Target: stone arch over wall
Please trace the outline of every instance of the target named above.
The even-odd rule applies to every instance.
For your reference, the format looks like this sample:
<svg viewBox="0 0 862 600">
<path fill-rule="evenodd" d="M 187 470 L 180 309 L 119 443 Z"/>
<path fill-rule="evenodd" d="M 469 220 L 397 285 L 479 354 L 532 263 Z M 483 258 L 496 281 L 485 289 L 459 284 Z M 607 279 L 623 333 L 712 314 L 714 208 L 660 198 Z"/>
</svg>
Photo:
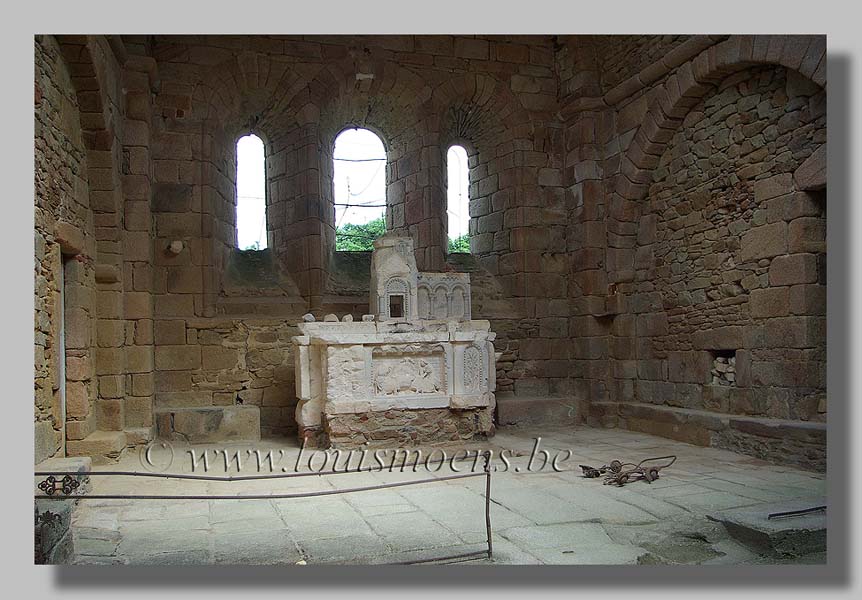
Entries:
<svg viewBox="0 0 862 600">
<path fill-rule="evenodd" d="M 513 264 L 524 259 L 523 234 L 527 225 L 519 208 L 520 203 L 541 205 L 538 175 L 533 167 L 550 167 L 546 157 L 541 157 L 532 143 L 534 113 L 526 110 L 507 82 L 491 75 L 470 73 L 450 79 L 436 88 L 432 97 L 433 111 L 437 115 L 439 142 L 438 148 L 440 164 L 445 164 L 445 153 L 451 145 L 457 143 L 466 147 L 470 164 L 470 214 L 471 252 L 495 275 L 501 259 Z M 445 205 L 445 168 L 437 183 Z M 442 212 L 439 227 L 442 236 L 445 232 Z M 519 285 L 518 281 L 509 281 L 508 285 Z"/>
<path fill-rule="evenodd" d="M 336 134 L 346 126 L 366 127 L 376 132 L 387 146 L 390 207 L 388 213 L 391 225 L 403 214 L 404 193 L 397 193 L 407 177 L 426 180 L 428 175 L 416 174 L 420 159 L 411 155 L 427 129 L 416 106 L 431 95 L 430 88 L 418 75 L 389 61 L 354 60 L 347 58 L 317 64 L 301 63 L 246 50 L 215 65 L 204 68 L 191 94 L 190 122 L 201 124 L 198 132 L 184 125 L 185 135 L 200 136 L 202 205 L 205 231 L 209 232 L 213 247 L 211 268 L 216 281 L 228 262 L 232 246 L 234 189 L 233 170 L 235 137 L 242 131 L 251 131 L 264 137 L 267 157 L 268 198 L 268 224 L 271 248 L 279 263 L 292 276 L 311 309 L 319 305 L 326 286 L 328 266 L 335 244 L 331 189 L 331 147 Z M 217 281 L 206 295 L 210 306 L 219 292 Z"/>
<path fill-rule="evenodd" d="M 796 71 L 826 90 L 826 51 L 825 40 L 822 36 L 740 35 L 731 37 L 700 52 L 692 59 L 682 64 L 663 82 L 649 92 L 651 98 L 647 111 L 628 148 L 619 159 L 618 173 L 607 180 L 609 204 L 607 214 L 608 230 L 613 229 L 615 236 L 621 239 L 632 238 L 632 232 L 626 233 L 624 223 L 635 223 L 641 210 L 640 203 L 647 193 L 654 170 L 662 153 L 687 114 L 703 97 L 727 76 L 760 65 L 775 65 Z M 632 263 L 635 254 L 625 251 L 625 243 L 612 245 L 608 239 L 608 280 L 617 283 L 626 283 L 633 276 Z"/>
<path fill-rule="evenodd" d="M 621 282 L 631 314 L 613 328 L 609 350 L 612 399 L 623 403 L 620 413 L 630 427 L 676 437 L 683 428 L 671 429 L 668 423 L 690 423 L 686 441 L 730 448 L 773 460 L 785 453 L 804 463 L 822 465 L 821 423 L 825 418 L 825 204 L 794 183 L 794 171 L 825 144 L 825 49 L 819 37 L 739 36 L 713 46 L 686 63 L 653 91 L 647 113 L 621 163 L 608 218 L 631 227 L 613 227 L 630 235 L 628 243 L 616 236 L 613 249 L 619 255 L 629 252 Z M 757 419 L 780 419 L 790 428 L 800 420 L 817 424 L 799 437 L 800 447 L 789 448 L 771 440 L 766 426 Z M 779 124 L 778 115 L 810 110 L 820 115 L 822 133 L 772 149 L 769 142 L 812 126 L 817 116 L 803 117 L 801 125 Z M 737 139 L 718 109 L 727 95 L 739 112 L 734 123 L 753 127 Z M 689 410 L 732 415 L 730 426 L 688 415 Z M 796 73 L 795 93 L 784 93 L 785 80 Z M 710 161 L 715 152 L 729 151 L 716 165 Z M 688 182 L 694 164 L 705 173 Z M 743 156 L 732 153 L 742 143 L 749 144 Z M 718 370 L 729 368 L 732 375 L 728 382 Z M 761 93 L 773 93 L 772 109 Z M 762 87 L 775 79 L 779 90 Z"/>
<path fill-rule="evenodd" d="M 826 88 L 826 53 L 825 38 L 816 36 L 757 35 L 753 36 L 734 36 L 719 44 L 710 47 L 679 67 L 664 83 L 656 88 L 647 113 L 620 165 L 621 174 L 614 192 L 625 200 L 641 200 L 647 191 L 652 171 L 658 165 L 658 158 L 689 110 L 716 84 L 728 75 L 758 65 L 777 65 L 797 71 L 821 87 Z"/>
<path fill-rule="evenodd" d="M 277 258 L 273 268 L 291 274 L 297 281 L 282 281 L 284 288 L 292 291 L 298 283 L 308 284 L 308 272 L 300 268 L 304 262 L 293 260 L 300 254 L 295 247 L 288 248 L 287 239 L 302 240 L 292 232 L 286 232 L 284 221 L 287 210 L 282 184 L 274 180 L 285 173 L 286 156 L 295 161 L 301 153 L 293 145 L 308 121 L 317 118 L 307 110 L 290 110 L 306 85 L 290 60 L 246 50 L 238 53 L 221 62 L 203 69 L 190 94 L 189 114 L 183 116 L 193 125 L 181 127 L 177 133 L 189 139 L 187 143 L 199 148 L 201 162 L 200 189 L 204 242 L 213 249 L 208 254 L 210 262 L 203 267 L 211 275 L 204 277 L 205 314 L 213 314 L 219 310 L 215 304 L 224 286 L 223 277 L 235 251 L 236 219 L 236 141 L 242 134 L 253 133 L 264 141 L 266 168 L 266 225 L 269 251 Z"/>
<path fill-rule="evenodd" d="M 333 76 L 327 97 L 321 97 L 320 146 L 324 154 L 321 158 L 325 184 L 331 181 L 331 149 L 336 135 L 348 125 L 370 129 L 382 139 L 387 153 L 386 178 L 386 221 L 388 231 L 410 232 L 414 240 L 415 254 L 420 269 L 429 269 L 429 229 L 423 224 L 428 217 L 423 209 L 431 196 L 429 188 L 433 171 L 440 168 L 433 159 L 428 137 L 429 125 L 426 105 L 432 91 L 427 82 L 407 68 L 387 62 L 361 61 L 357 63 L 345 61 L 338 64 L 338 75 Z M 331 192 L 331 186 L 326 185 L 326 192 Z M 329 247 L 334 248 L 334 237 Z"/>
<path fill-rule="evenodd" d="M 352 63 L 340 63 L 337 77 L 330 72 L 329 87 L 320 86 L 321 93 L 313 100 L 320 108 L 318 131 L 321 181 L 324 204 L 330 208 L 327 217 L 327 252 L 334 252 L 335 242 L 332 203 L 333 152 L 335 140 L 342 131 L 352 127 L 368 129 L 378 136 L 386 151 L 386 221 L 388 230 L 400 230 L 404 227 L 405 190 L 409 187 L 420 188 L 421 171 L 430 167 L 422 162 L 422 137 L 426 129 L 421 112 L 422 99 L 430 93 L 427 84 L 419 77 L 407 69 L 392 64 L 356 66 Z M 417 251 L 417 258 L 423 253 Z"/>
<path fill-rule="evenodd" d="M 92 150 L 110 150 L 113 140 L 113 133 L 109 128 L 110 117 L 105 114 L 108 108 L 104 95 L 104 86 L 101 80 L 104 76 L 99 74 L 93 56 L 92 40 L 87 36 L 60 35 L 56 37 L 71 74 L 81 113 L 82 126 L 88 148 Z"/>
<path fill-rule="evenodd" d="M 504 208 L 499 205 L 495 211 L 490 195 L 496 177 L 497 190 L 500 186 L 497 168 L 489 166 L 497 156 L 498 149 L 505 155 L 509 144 L 515 147 L 517 138 L 526 139 L 530 116 L 506 83 L 493 76 L 484 74 L 466 74 L 450 80 L 435 89 L 432 101 L 439 120 L 439 148 L 441 165 L 446 165 L 446 153 L 453 144 L 458 144 L 467 149 L 470 204 L 472 208 L 470 216 L 471 251 L 479 257 L 492 253 L 494 249 L 508 247 L 508 240 L 493 240 L 488 234 L 502 226 Z M 445 204 L 447 186 L 446 169 L 441 170 L 442 179 L 439 183 Z M 444 209 L 440 224 L 445 242 L 446 221 Z M 512 168 L 516 162 L 513 155 Z"/>
<path fill-rule="evenodd" d="M 477 149 L 489 143 L 497 143 L 517 134 L 517 128 L 524 125 L 530 121 L 530 116 L 506 84 L 493 76 L 484 74 L 465 74 L 459 77 L 450 79 L 435 89 L 431 99 L 435 112 L 440 117 L 440 134 L 442 145 L 449 145 L 457 140 L 466 141 Z"/>
<path fill-rule="evenodd" d="M 222 127 L 229 136 L 236 135 L 240 130 L 257 128 L 269 131 L 269 137 L 274 140 L 279 129 L 274 125 L 279 122 L 286 126 L 301 123 L 300 111 L 292 111 L 297 116 L 294 122 L 276 118 L 286 112 L 285 108 L 292 103 L 304 86 L 301 75 L 295 71 L 291 62 L 277 57 L 246 51 L 234 56 L 228 60 L 208 68 L 200 82 L 195 85 L 191 101 L 191 117 L 209 123 L 211 127 Z"/>
</svg>

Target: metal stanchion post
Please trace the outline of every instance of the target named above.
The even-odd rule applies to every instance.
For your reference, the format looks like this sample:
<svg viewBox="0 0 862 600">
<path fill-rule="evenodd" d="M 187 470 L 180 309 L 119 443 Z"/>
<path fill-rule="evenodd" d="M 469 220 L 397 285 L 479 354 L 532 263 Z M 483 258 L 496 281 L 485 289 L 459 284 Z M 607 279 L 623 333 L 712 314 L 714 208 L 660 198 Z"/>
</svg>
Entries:
<svg viewBox="0 0 862 600">
<path fill-rule="evenodd" d="M 484 469 L 486 478 L 485 501 L 485 512 L 486 528 L 488 551 L 488 559 L 492 558 L 493 549 L 492 534 L 490 516 L 490 503 L 491 481 L 491 467 L 490 469 L 491 452 L 489 451 L 485 453 Z"/>
</svg>

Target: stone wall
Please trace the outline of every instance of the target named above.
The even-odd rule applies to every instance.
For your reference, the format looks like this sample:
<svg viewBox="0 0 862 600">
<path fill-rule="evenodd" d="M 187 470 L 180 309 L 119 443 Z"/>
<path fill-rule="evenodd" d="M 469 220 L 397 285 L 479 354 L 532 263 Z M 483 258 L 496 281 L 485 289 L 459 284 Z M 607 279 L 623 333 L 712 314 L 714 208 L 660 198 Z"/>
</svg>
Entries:
<svg viewBox="0 0 862 600">
<path fill-rule="evenodd" d="M 690 111 L 659 161 L 639 223 L 635 258 L 636 288 L 631 297 L 633 336 L 613 338 L 615 377 L 635 381 L 634 397 L 639 402 L 728 414 L 798 421 L 826 421 L 825 305 L 825 202 L 817 195 L 796 189 L 792 173 L 826 140 L 825 91 L 796 73 L 782 68 L 761 68 L 732 75 Z M 718 357 L 735 360 L 734 385 L 713 384 L 711 371 Z M 775 458 L 777 451 L 736 440 L 734 435 L 718 434 L 715 443 Z M 797 460 L 819 465 L 826 459 L 822 448 L 819 455 L 806 451 Z"/>
<path fill-rule="evenodd" d="M 282 320 L 240 319 L 157 319 L 155 329 L 156 351 L 155 414 L 169 414 L 171 410 L 231 406 L 250 406 L 259 408 L 260 430 L 262 435 L 296 435 L 294 411 L 296 406 L 294 364 L 291 337 L 300 334 L 295 326 Z M 158 432 L 168 435 L 182 430 Z M 201 411 L 200 418 L 205 418 L 207 411 Z"/>
<path fill-rule="evenodd" d="M 150 267 L 150 216 L 134 209 L 136 199 L 148 199 L 149 164 L 146 132 L 133 128 L 130 136 L 125 126 L 127 101 L 148 119 L 147 106 L 134 105 L 137 88 L 133 73 L 143 65 L 128 60 L 120 41 L 103 36 L 44 36 L 36 36 L 36 184 L 35 188 L 36 244 L 37 345 L 43 342 L 53 361 L 47 369 L 54 391 L 54 425 L 57 432 L 50 451 L 45 447 L 42 429 L 37 424 L 37 462 L 53 454 L 117 456 L 129 444 L 150 438 L 151 408 L 134 404 L 153 393 L 139 377 L 152 371 L 152 351 L 149 284 L 139 271 Z M 37 349 L 37 406 L 44 406 L 43 362 Z M 43 306 L 50 301 L 50 336 L 40 336 Z M 57 362 L 61 354 L 57 347 L 62 329 L 65 337 L 65 379 Z M 60 320 L 60 269 L 65 292 L 64 319 Z M 65 424 L 61 420 L 63 390 L 65 394 Z"/>
<path fill-rule="evenodd" d="M 631 77 L 637 76 L 640 71 L 661 62 L 671 52 L 692 36 L 688 35 L 611 35 L 609 36 L 593 36 L 600 59 L 601 84 L 603 92 L 608 92 Z"/>
<path fill-rule="evenodd" d="M 825 153 L 825 92 L 822 86 L 823 47 L 820 38 L 745 37 L 701 41 L 697 35 L 680 44 L 657 64 L 642 69 L 637 77 L 604 94 L 601 103 L 580 103 L 577 120 L 593 109 L 600 124 L 605 237 L 595 234 L 598 260 L 606 260 L 608 294 L 584 321 L 593 336 L 587 349 L 603 371 L 593 383 L 591 422 L 633 428 L 704 445 L 717 445 L 767 458 L 820 469 L 825 468 L 825 191 L 812 191 L 796 182 L 808 163 L 822 164 Z M 733 385 L 711 384 L 715 364 L 734 361 Z M 595 389 L 606 384 L 605 399 Z"/>
<path fill-rule="evenodd" d="M 68 67 L 63 60 L 59 44 L 53 36 L 38 36 L 35 40 L 35 274 L 34 298 L 35 308 L 35 379 L 36 463 L 65 451 L 64 426 L 60 395 L 63 352 L 60 347 L 63 310 L 60 291 L 63 274 L 69 285 L 67 291 L 76 305 L 66 313 L 67 376 L 70 382 L 66 390 L 67 415 L 71 419 L 85 418 L 89 413 L 96 393 L 89 347 L 93 336 L 94 286 L 92 263 L 82 254 L 80 259 L 68 256 L 85 252 L 83 231 L 92 234 L 94 228 L 87 185 L 87 155 L 81 129 L 78 102 Z M 91 244 L 86 250 L 91 257 L 94 250 Z"/>
<path fill-rule="evenodd" d="M 646 402 L 784 419 L 825 420 L 825 205 L 812 195 L 797 190 L 791 179 L 794 171 L 825 139 L 825 93 L 819 87 L 786 69 L 765 68 L 736 74 L 720 84 L 715 93 L 692 109 L 662 156 L 639 223 L 634 304 L 643 310 L 637 316 L 638 337 L 630 356 L 637 359 L 638 398 Z M 736 358 L 736 385 L 715 387 L 711 383 L 713 360 L 722 353 Z"/>
<path fill-rule="evenodd" d="M 411 233 L 420 267 L 441 270 L 445 264 L 445 152 L 452 142 L 469 147 L 472 244 L 475 276 L 489 282 L 489 299 L 483 300 L 481 283 L 474 296 L 481 311 L 475 317 L 493 319 L 503 357 L 500 374 L 501 389 L 543 394 L 563 392 L 569 380 L 566 364 L 548 351 L 545 342 L 565 337 L 566 292 L 562 185 L 558 150 L 563 136 L 553 121 L 556 91 L 552 41 L 541 37 L 460 37 L 446 36 L 290 37 L 156 36 L 150 50 L 158 65 L 160 85 L 153 122 L 154 297 L 156 321 L 230 317 L 236 330 L 247 327 L 250 315 L 275 316 L 294 321 L 308 309 L 316 314 L 353 312 L 357 319 L 364 311 L 368 290 L 345 290 L 331 276 L 338 262 L 334 252 L 334 211 L 331 203 L 332 143 L 345 126 L 364 126 L 380 134 L 387 149 L 387 222 L 390 229 Z M 235 141 L 250 130 L 264 139 L 267 159 L 268 254 L 257 259 L 235 250 Z M 156 411 L 183 406 L 182 395 L 194 391 L 197 403 L 205 404 L 198 381 L 188 388 L 168 390 L 170 377 L 162 375 Z M 295 426 L 284 409 L 262 408 L 263 431 L 285 431 Z M 281 394 L 280 407 L 293 406 L 292 380 L 269 378 L 265 388 Z M 156 340 L 157 372 L 170 362 Z M 202 382 L 211 376 L 202 365 L 190 368 Z M 192 356 L 198 343 L 186 340 L 184 348 L 174 350 Z M 259 377 L 245 377 L 239 387 L 264 385 Z M 173 241 L 183 243 L 178 255 L 165 251 Z M 248 275 L 248 260 L 259 260 L 254 275 Z M 520 339 L 530 337 L 522 357 Z"/>
</svg>

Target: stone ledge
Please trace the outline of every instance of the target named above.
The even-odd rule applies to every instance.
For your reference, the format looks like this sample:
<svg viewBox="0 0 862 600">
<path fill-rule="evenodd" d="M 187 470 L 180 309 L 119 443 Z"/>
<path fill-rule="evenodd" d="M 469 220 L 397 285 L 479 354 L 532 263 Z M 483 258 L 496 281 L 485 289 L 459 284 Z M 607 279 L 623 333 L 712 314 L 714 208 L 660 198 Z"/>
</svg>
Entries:
<svg viewBox="0 0 862 600">
<path fill-rule="evenodd" d="M 618 426 L 631 430 L 640 431 L 696 445 L 722 448 L 749 455 L 780 464 L 789 464 L 819 471 L 825 471 L 827 424 L 817 422 L 808 422 L 738 415 L 639 403 L 615 402 L 591 402 L 588 423 L 594 426 Z"/>
<path fill-rule="evenodd" d="M 809 191 L 825 189 L 827 182 L 827 145 L 823 143 L 797 168 L 793 175 L 793 179 L 800 190 Z"/>
<path fill-rule="evenodd" d="M 827 429 L 827 423 L 801 421 L 739 415 L 734 414 L 639 403 L 633 402 L 592 402 L 590 406 L 598 408 L 619 406 L 619 414 L 624 416 L 626 412 L 633 415 L 635 411 L 640 411 L 645 414 L 651 412 L 658 418 L 662 420 L 672 420 L 680 422 L 697 422 L 710 429 L 717 430 L 725 427 L 729 427 L 760 435 L 766 435 L 770 434 L 775 437 L 787 437 L 782 431 L 795 431 L 807 438 L 821 438 L 824 442 Z"/>
<path fill-rule="evenodd" d="M 152 427 L 140 427 L 136 428 L 128 428 L 124 430 L 127 438 L 127 443 L 129 447 L 144 445 L 153 439 L 153 434 Z"/>
<path fill-rule="evenodd" d="M 121 431 L 101 431 L 97 430 L 81 440 L 67 440 L 67 455 L 72 456 L 88 456 L 92 458 L 93 464 L 108 464 L 116 461 L 126 446 L 126 434 Z"/>
<path fill-rule="evenodd" d="M 519 424 L 532 423 L 574 423 L 583 422 L 587 412 L 584 406 L 584 401 L 573 397 L 516 396 L 510 393 L 498 393 L 496 397 L 497 407 L 497 421 L 499 425 Z"/>
</svg>

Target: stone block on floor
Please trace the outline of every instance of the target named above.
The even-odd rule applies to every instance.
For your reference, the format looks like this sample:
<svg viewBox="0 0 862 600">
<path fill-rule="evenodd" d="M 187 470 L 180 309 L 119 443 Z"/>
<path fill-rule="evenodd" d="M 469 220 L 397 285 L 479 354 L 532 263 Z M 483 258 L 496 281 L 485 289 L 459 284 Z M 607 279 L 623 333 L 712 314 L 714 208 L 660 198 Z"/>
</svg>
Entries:
<svg viewBox="0 0 862 600">
<path fill-rule="evenodd" d="M 826 497 L 811 497 L 792 501 L 763 503 L 743 508 L 706 515 L 710 519 L 722 523 L 733 537 L 759 552 L 781 557 L 798 557 L 813 553 L 826 551 L 827 537 L 827 511 L 782 518 L 768 519 L 769 514 L 798 510 L 827 505 Z"/>
<path fill-rule="evenodd" d="M 500 425 L 520 423 L 575 423 L 583 421 L 586 410 L 577 398 L 566 397 L 518 396 L 506 393 L 499 393 L 496 398 L 497 404 L 497 420 Z"/>
<path fill-rule="evenodd" d="M 206 407 L 167 409 L 155 411 L 156 436 L 161 439 L 179 439 L 191 442 L 250 441 L 260 441 L 260 410 L 258 406 L 241 406 Z"/>
</svg>

